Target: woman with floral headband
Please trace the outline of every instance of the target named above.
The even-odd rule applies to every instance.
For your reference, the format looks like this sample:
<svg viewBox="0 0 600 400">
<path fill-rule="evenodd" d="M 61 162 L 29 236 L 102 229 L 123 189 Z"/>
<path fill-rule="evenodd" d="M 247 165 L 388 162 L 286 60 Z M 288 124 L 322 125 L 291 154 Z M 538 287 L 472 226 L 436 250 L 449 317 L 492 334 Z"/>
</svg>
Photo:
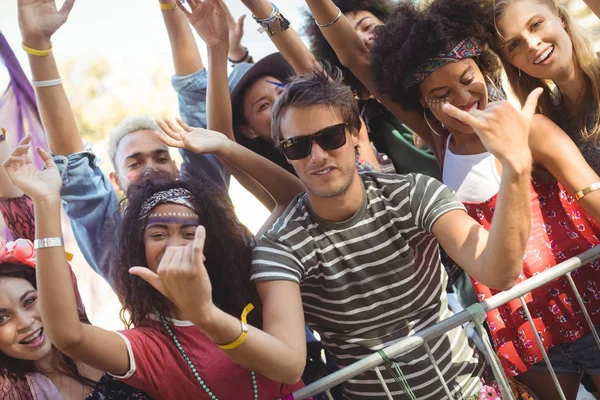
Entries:
<svg viewBox="0 0 600 400">
<path fill-rule="evenodd" d="M 283 385 L 237 365 L 221 350 L 237 347 L 244 339 L 231 343 L 213 343 L 209 336 L 187 321 L 191 318 L 144 281 L 129 274 L 144 275 L 145 271 L 167 268 L 171 265 L 202 265 L 207 272 L 203 279 L 210 279 L 214 291 L 206 293 L 223 312 L 241 317 L 244 324 L 254 298 L 248 278 L 253 239 L 245 227 L 237 220 L 230 201 L 210 183 L 200 178 L 188 181 L 174 181 L 159 175 L 130 188 L 113 268 L 115 288 L 128 316 L 127 325 L 136 327 L 119 332 L 113 332 L 80 323 L 72 291 L 67 284 L 70 278 L 63 248 L 60 215 L 60 197 L 61 179 L 55 164 L 45 151 L 37 149 L 47 168 L 40 172 L 22 156 L 29 146 L 25 145 L 19 147 L 5 163 L 5 169 L 14 184 L 32 198 L 35 207 L 37 246 L 37 273 L 40 290 L 40 311 L 45 323 L 44 330 L 56 346 L 72 358 L 98 369 L 108 371 L 120 380 L 147 393 L 155 399 L 197 398 L 202 399 L 276 399 L 297 389 L 302 384 Z M 267 161 L 228 139 L 221 133 L 200 129 L 193 130 L 182 123 L 181 128 L 186 129 L 184 141 L 190 140 L 196 150 L 212 151 L 242 168 L 250 164 L 247 171 L 264 166 Z M 259 311 L 249 315 L 254 325 L 260 325 Z M 162 124 L 169 132 L 172 125 Z"/>
<path fill-rule="evenodd" d="M 10 400 L 51 399 L 55 400 L 68 399 L 135 399 L 142 400 L 148 398 L 142 393 L 87 365 L 73 360 L 58 350 L 47 336 L 40 315 L 35 268 L 36 262 L 32 240 L 35 235 L 33 216 L 33 205 L 30 198 L 13 185 L 0 167 L 0 211 L 13 237 L 17 239 L 13 242 L 7 242 L 0 237 L 0 398 Z M 79 319 L 82 323 L 89 324 L 77 287 L 75 276 L 69 269 Z M 10 150 L 3 133 L 0 137 L 0 159 L 4 160 L 10 156 Z"/>
<path fill-rule="evenodd" d="M 480 129 L 479 119 L 482 114 L 500 107 L 510 107 L 507 102 L 488 102 L 487 76 L 498 76 L 499 67 L 495 57 L 485 45 L 487 37 L 482 22 L 484 10 L 479 0 L 436 0 L 423 12 L 410 3 L 402 3 L 396 8 L 385 26 L 377 32 L 376 44 L 372 51 L 374 76 L 380 93 L 389 96 L 406 110 L 422 112 L 431 132 L 439 138 L 443 182 L 455 190 L 471 216 L 488 228 L 493 218 L 502 171 L 499 161 L 488 152 L 476 132 Z M 565 133 L 544 116 L 536 115 L 532 124 L 529 141 L 533 162 L 547 169 L 557 178 L 558 184 L 533 177 L 531 190 L 532 228 L 524 259 L 523 271 L 518 281 L 525 280 L 600 243 L 600 193 L 594 191 L 600 179 Z M 557 347 L 548 354 L 568 398 L 575 398 L 581 373 L 571 375 L 572 370 L 588 370 L 593 376 L 600 366 L 600 354 L 574 294 L 564 277 L 526 294 L 525 299 L 546 350 Z M 520 302 L 516 300 L 488 313 L 488 324 L 495 348 L 507 373 L 529 386 L 540 398 L 549 399 L 556 397 L 554 386 Z M 573 277 L 595 324 L 600 324 L 600 315 L 594 312 L 600 305 L 598 263 L 594 262 L 579 269 Z M 499 292 L 472 280 L 479 302 Z M 394 78 L 390 79 L 390 70 L 395 72 Z M 569 351 L 573 358 L 564 356 Z"/>
</svg>

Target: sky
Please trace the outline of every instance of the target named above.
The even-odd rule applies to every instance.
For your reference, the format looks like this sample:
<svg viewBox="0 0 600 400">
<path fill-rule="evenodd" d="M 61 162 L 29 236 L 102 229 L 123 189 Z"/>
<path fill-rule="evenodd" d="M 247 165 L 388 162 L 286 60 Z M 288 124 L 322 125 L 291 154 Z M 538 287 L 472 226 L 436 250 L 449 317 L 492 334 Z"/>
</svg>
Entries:
<svg viewBox="0 0 600 400">
<path fill-rule="evenodd" d="M 128 66 L 122 71 L 131 75 L 131 79 L 155 72 L 157 68 L 172 71 L 169 44 L 157 0 L 77 0 L 67 22 L 53 37 L 54 54 L 59 62 L 74 59 L 96 58 L 101 56 L 118 66 Z M 225 0 L 235 19 L 243 14 L 247 14 L 243 44 L 249 48 L 255 60 L 276 51 L 266 34 L 259 34 L 256 29 L 258 25 L 251 19 L 251 14 L 239 0 Z M 0 0 L 0 29 L 12 47 L 26 72 L 30 74 L 26 55 L 20 47 L 21 39 L 18 27 L 16 0 Z M 292 23 L 292 27 L 299 30 L 303 22 L 301 11 L 304 2 L 289 0 L 278 0 L 277 4 L 281 11 Z M 7 83 L 6 71 L 2 70 L 0 74 L 0 85 Z M 201 52 L 206 60 L 204 47 L 200 44 Z M 61 6 L 64 0 L 57 0 L 57 5 Z"/>
</svg>

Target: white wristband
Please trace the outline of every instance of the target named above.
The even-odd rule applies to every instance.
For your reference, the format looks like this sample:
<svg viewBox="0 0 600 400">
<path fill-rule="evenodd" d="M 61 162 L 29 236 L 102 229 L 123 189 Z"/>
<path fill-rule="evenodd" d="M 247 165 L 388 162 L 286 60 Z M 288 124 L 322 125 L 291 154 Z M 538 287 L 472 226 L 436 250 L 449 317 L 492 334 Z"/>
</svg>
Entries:
<svg viewBox="0 0 600 400">
<path fill-rule="evenodd" d="M 62 78 L 57 78 L 59 79 L 40 81 L 33 81 L 31 82 L 32 86 L 37 88 L 44 87 L 48 87 L 57 86 L 61 84 L 62 84 Z"/>
<path fill-rule="evenodd" d="M 64 242 L 62 237 L 52 237 L 48 238 L 36 239 L 34 241 L 34 249 L 38 249 L 64 246 Z"/>
</svg>

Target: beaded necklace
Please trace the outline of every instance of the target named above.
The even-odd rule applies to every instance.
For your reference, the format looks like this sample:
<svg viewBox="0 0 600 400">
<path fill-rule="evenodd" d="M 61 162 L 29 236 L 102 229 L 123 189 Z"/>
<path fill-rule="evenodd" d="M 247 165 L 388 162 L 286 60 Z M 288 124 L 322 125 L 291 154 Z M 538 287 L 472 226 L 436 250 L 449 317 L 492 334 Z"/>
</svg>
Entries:
<svg viewBox="0 0 600 400">
<path fill-rule="evenodd" d="M 212 400 L 219 400 L 212 392 L 200 376 L 195 367 L 193 363 L 189 358 L 174 333 L 166 322 L 162 320 L 162 323 L 166 330 L 169 334 L 174 343 L 184 359 L 190 368 L 196 379 L 200 385 L 206 392 Z M 258 400 L 258 388 L 254 371 L 251 371 L 251 376 L 253 387 L 253 395 L 254 400 Z M 159 319 L 163 319 L 159 317 Z"/>
</svg>

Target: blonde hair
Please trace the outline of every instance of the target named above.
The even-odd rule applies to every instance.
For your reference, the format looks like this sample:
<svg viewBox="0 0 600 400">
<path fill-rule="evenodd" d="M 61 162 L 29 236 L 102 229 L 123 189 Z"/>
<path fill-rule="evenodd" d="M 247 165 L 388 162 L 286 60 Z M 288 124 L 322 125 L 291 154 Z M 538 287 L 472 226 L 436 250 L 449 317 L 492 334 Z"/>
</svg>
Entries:
<svg viewBox="0 0 600 400">
<path fill-rule="evenodd" d="M 116 170 L 117 167 L 115 158 L 119 143 L 125 136 L 131 133 L 142 130 L 157 131 L 161 131 L 161 130 L 153 118 L 149 116 L 135 116 L 124 118 L 116 127 L 109 132 L 107 145 L 108 149 L 108 153 Z"/>
<path fill-rule="evenodd" d="M 600 63 L 591 43 L 580 26 L 575 22 L 564 4 L 557 0 L 532 0 L 538 3 L 547 5 L 554 14 L 560 17 L 565 25 L 565 29 L 573 45 L 574 61 L 576 66 L 582 69 L 586 81 L 583 87 L 581 98 L 576 105 L 575 120 L 576 126 L 583 141 L 592 141 L 597 146 L 599 142 L 600 132 L 600 117 L 597 111 L 590 115 L 587 104 L 600 104 Z M 497 28 L 497 22 L 502 19 L 509 5 L 519 0 L 496 0 L 491 8 L 493 15 L 493 22 L 498 39 L 493 41 L 492 48 L 499 56 L 505 69 L 510 86 L 520 102 L 524 104 L 529 93 L 537 87 L 541 87 L 545 90 L 540 98 L 537 111 L 557 122 L 558 114 L 557 99 L 553 87 L 556 86 L 552 80 L 532 77 L 511 64 L 501 50 L 502 38 Z M 562 97 L 558 87 L 556 92 Z"/>
</svg>

